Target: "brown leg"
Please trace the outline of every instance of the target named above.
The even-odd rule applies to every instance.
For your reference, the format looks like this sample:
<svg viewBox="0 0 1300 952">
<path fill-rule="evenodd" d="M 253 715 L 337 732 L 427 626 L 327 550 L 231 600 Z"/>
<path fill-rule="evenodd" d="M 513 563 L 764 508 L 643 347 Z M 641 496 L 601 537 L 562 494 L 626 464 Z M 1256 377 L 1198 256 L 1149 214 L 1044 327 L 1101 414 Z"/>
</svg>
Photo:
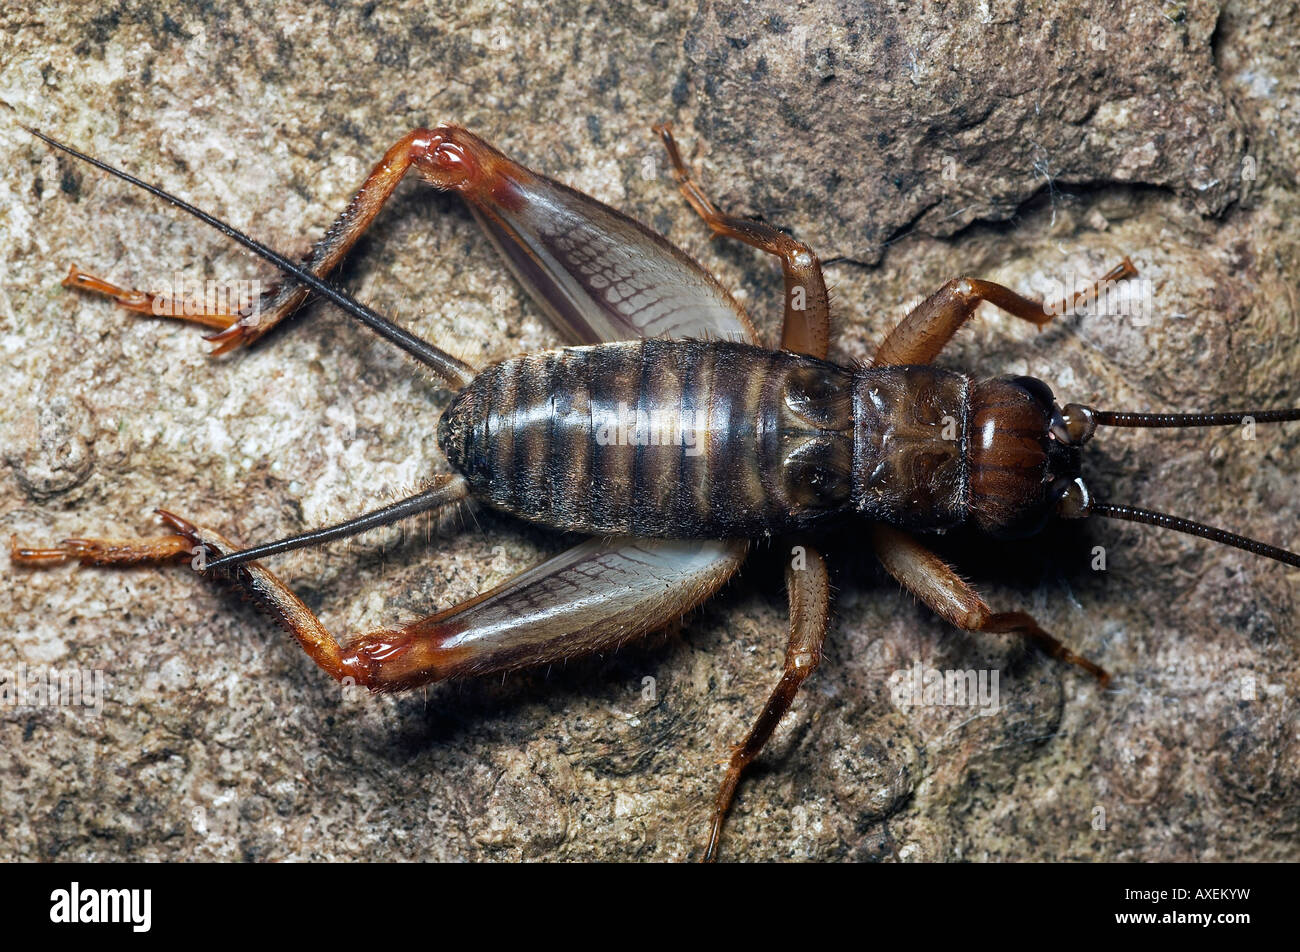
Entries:
<svg viewBox="0 0 1300 952">
<path fill-rule="evenodd" d="M 121 306 L 131 311 L 147 315 L 172 317 L 222 331 L 240 318 L 240 307 L 226 309 L 187 305 L 182 295 L 157 294 L 150 292 L 124 289 L 84 271 L 73 265 L 61 283 L 66 288 L 88 291 L 108 296 Z"/>
<path fill-rule="evenodd" d="M 716 234 L 736 239 L 781 258 L 785 285 L 785 313 L 781 344 L 783 349 L 822 358 L 826 358 L 830 334 L 829 301 L 819 259 L 807 246 L 768 224 L 724 214 L 715 206 L 686 168 L 668 124 L 664 123 L 654 127 L 662 138 L 681 191 L 693 208 Z"/>
<path fill-rule="evenodd" d="M 324 276 L 333 270 L 369 226 L 413 163 L 427 153 L 431 132 L 422 128 L 412 131 L 393 145 L 373 168 L 348 205 L 313 248 L 306 262 L 308 269 L 318 276 Z M 289 283 L 271 291 L 254 313 L 242 317 L 239 323 L 210 338 L 219 344 L 216 354 L 253 342 L 299 307 L 307 298 L 308 290 Z"/>
<path fill-rule="evenodd" d="M 306 261 L 309 270 L 322 278 L 335 267 L 371 223 L 411 165 L 429 157 L 434 148 L 434 132 L 418 128 L 398 141 L 372 170 L 347 207 L 315 245 Z M 175 308 L 172 315 L 219 330 L 208 339 L 218 344 L 213 354 L 218 355 L 255 341 L 298 308 L 307 298 L 309 291 L 292 283 L 275 286 L 235 315 L 203 310 L 198 313 L 178 313 L 195 308 Z M 159 314 L 154 305 L 163 306 L 171 302 L 140 291 L 128 291 L 73 268 L 64 285 L 109 295 L 120 304 L 135 312 Z"/>
<path fill-rule="evenodd" d="M 11 562 L 16 565 L 42 567 L 77 559 L 84 565 L 133 565 L 174 561 L 179 557 L 187 559 L 196 570 L 203 571 L 207 563 L 223 552 L 235 549 L 233 544 L 211 530 L 201 530 L 188 521 L 162 510 L 157 511 L 174 534 L 150 540 L 70 539 L 55 547 L 41 548 L 24 547 L 11 540 Z M 241 579 L 250 593 L 269 606 L 317 664 L 339 680 L 353 673 L 345 666 L 342 650 L 307 607 L 270 572 L 255 564 L 241 570 Z"/>
<path fill-rule="evenodd" d="M 994 613 L 978 594 L 947 564 L 927 549 L 911 535 L 883 524 L 873 524 L 871 528 L 875 552 L 888 572 L 907 589 L 936 613 L 958 628 L 969 631 L 1021 634 L 1036 641 L 1052 656 L 1081 668 L 1098 678 L 1103 688 L 1109 683 L 1110 675 L 1097 665 L 1073 652 L 1051 635 L 1043 630 L 1031 616 L 1023 612 Z"/>
<path fill-rule="evenodd" d="M 673 622 L 713 594 L 739 567 L 748 549 L 745 542 L 625 539 L 582 543 L 480 595 L 451 608 L 396 629 L 376 629 L 341 644 L 290 589 L 257 561 L 236 566 L 231 577 L 293 635 L 312 660 L 332 677 L 381 692 L 398 691 L 460 675 L 479 675 L 556 662 L 615 648 Z M 12 563 L 42 568 L 77 558 L 85 564 L 137 564 L 186 557 L 198 572 L 237 547 L 218 533 L 159 510 L 174 535 L 142 541 L 71 540 L 53 548 L 11 547 Z"/>
<path fill-rule="evenodd" d="M 616 210 L 519 165 L 471 132 L 454 126 L 414 130 L 391 148 L 308 257 L 307 268 L 320 278 L 333 268 L 367 228 L 404 175 L 413 168 L 424 182 L 460 194 L 525 289 L 534 297 L 569 343 L 583 344 L 648 337 L 703 337 L 754 341 L 754 330 L 745 312 L 708 272 L 664 239 Z M 254 341 L 305 301 L 307 292 L 291 281 L 264 294 L 235 317 L 212 309 L 186 314 L 184 308 L 173 314 L 217 329 L 218 354 Z M 161 297 L 123 289 L 90 275 L 74 272 L 69 285 L 109 295 L 132 310 L 154 313 L 154 303 L 165 304 Z"/>
<path fill-rule="evenodd" d="M 134 540 L 90 539 L 82 538 L 68 539 L 53 547 L 23 547 L 11 537 L 11 564 L 28 567 L 42 567 L 62 564 L 76 559 L 83 565 L 129 565 L 164 562 L 182 556 L 197 555 L 193 551 L 194 543 L 184 535 L 174 534 L 150 539 Z"/>
<path fill-rule="evenodd" d="M 1018 318 L 1028 321 L 1040 327 L 1090 296 L 1095 300 L 1100 289 L 1108 283 L 1136 276 L 1137 270 L 1126 256 L 1121 263 L 1087 289 L 1076 294 L 1073 298 L 1050 307 L 1041 302 L 1026 298 L 1003 286 L 983 280 L 970 278 L 953 279 L 916 307 L 889 333 L 878 349 L 874 363 L 878 366 L 925 364 L 933 360 L 963 324 L 970 319 L 981 302 L 987 301 Z"/>
<path fill-rule="evenodd" d="M 759 754 L 790 707 L 802 683 L 818 666 L 829 621 L 829 583 L 825 561 L 817 551 L 805 546 L 802 565 L 787 564 L 786 574 L 791 620 L 791 630 L 781 678 L 744 740 L 733 748 L 725 777 L 716 797 L 709 842 L 704 857 L 705 862 L 717 860 L 721 832 L 743 771 Z"/>
</svg>

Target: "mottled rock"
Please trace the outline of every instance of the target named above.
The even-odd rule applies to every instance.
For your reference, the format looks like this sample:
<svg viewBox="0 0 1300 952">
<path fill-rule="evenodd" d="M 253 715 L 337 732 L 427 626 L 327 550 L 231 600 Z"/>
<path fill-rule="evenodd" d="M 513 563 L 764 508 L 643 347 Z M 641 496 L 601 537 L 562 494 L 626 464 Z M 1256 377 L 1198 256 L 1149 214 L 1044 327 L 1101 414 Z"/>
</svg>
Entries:
<svg viewBox="0 0 1300 952">
<path fill-rule="evenodd" d="M 273 278 L 226 241 L 148 197 L 52 153 L 16 125 L 30 122 L 166 186 L 292 254 L 306 250 L 390 142 L 418 124 L 458 120 L 528 163 L 656 225 L 732 287 L 770 338 L 780 317 L 781 277 L 759 253 L 709 237 L 675 191 L 648 125 L 668 117 L 719 202 L 790 228 L 823 253 L 856 259 L 831 265 L 840 360 L 862 360 L 911 302 L 961 272 L 1044 293 L 1133 256 L 1147 311 L 1076 315 L 1040 334 L 987 309 L 941 358 L 946 367 L 1042 376 L 1062 398 L 1141 410 L 1297 405 L 1300 101 L 1296 3 L 1002 4 L 492 3 L 321 5 L 58 4 L 0 13 L 0 256 L 0 338 L 8 396 L 0 405 L 0 534 L 40 541 L 87 533 L 152 534 L 159 504 L 260 541 L 370 509 L 440 469 L 433 429 L 448 396 L 390 348 L 320 305 L 248 352 L 212 361 L 194 328 L 133 316 L 57 285 L 69 262 L 123 283 Z M 101 671 L 102 706 L 0 706 L 0 856 L 7 859 L 686 859 L 698 855 L 727 745 L 740 738 L 778 674 L 786 630 L 780 544 L 760 548 L 740 579 L 674 631 L 606 659 L 375 700 L 329 682 L 282 632 L 231 593 L 183 571 L 18 571 L 7 563 L 0 593 L 0 672 Z M 1010 637 L 956 633 L 896 589 L 851 531 L 827 540 L 838 594 L 826 659 L 741 791 L 723 849 L 732 859 L 1297 859 L 1297 572 L 1141 526 L 1063 526 L 1027 543 L 987 545 L 958 534 L 939 545 L 999 608 L 1021 608 L 1117 675 L 1109 692 Z M 340 277 L 361 299 L 479 364 L 557 342 L 455 199 L 403 185 Z M 283 575 L 336 633 L 354 632 L 444 607 L 493 585 L 567 542 L 484 510 L 277 560 Z M 1085 466 L 1103 497 L 1183 513 L 1295 547 L 1300 426 L 1243 431 L 1103 434 Z M 891 685 L 916 667 L 999 674 L 997 710 L 900 702 Z"/>
<path fill-rule="evenodd" d="M 686 38 L 689 89 L 699 92 L 698 131 L 709 144 L 712 166 L 727 183 L 726 198 L 750 211 L 776 217 L 828 252 L 875 263 L 887 243 L 910 231 L 950 236 L 977 220 L 1008 220 L 1039 190 L 1107 182 L 1162 186 L 1178 194 L 1203 213 L 1221 213 L 1242 191 L 1245 131 L 1214 69 L 1211 42 L 1220 10 L 1216 3 L 1136 5 L 1110 0 L 1075 2 L 1000 0 L 933 5 L 820 0 L 787 7 L 723 2 L 703 2 Z"/>
</svg>

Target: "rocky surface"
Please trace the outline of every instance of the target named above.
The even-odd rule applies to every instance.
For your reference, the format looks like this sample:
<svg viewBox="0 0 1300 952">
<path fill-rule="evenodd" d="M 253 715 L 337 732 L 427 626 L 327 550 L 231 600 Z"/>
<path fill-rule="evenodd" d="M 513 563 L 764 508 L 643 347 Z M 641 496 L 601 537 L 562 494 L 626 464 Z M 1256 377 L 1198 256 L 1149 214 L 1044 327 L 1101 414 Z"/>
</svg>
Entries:
<svg viewBox="0 0 1300 952">
<path fill-rule="evenodd" d="M 1041 293 L 1133 256 L 1148 311 L 1074 316 L 1039 334 L 987 309 L 941 359 L 949 367 L 1041 375 L 1063 398 L 1134 410 L 1296 405 L 1300 133 L 1299 11 L 1295 3 L 1168 3 L 1130 12 L 1118 3 L 794 4 L 494 4 L 307 5 L 60 4 L 3 12 L 0 33 L 0 340 L 8 398 L 0 406 L 0 530 L 30 540 L 153 532 L 159 504 L 260 541 L 360 512 L 442 469 L 432 434 L 447 395 L 381 342 L 319 305 L 248 353 L 212 360 L 194 328 L 132 316 L 57 284 L 69 262 L 125 284 L 273 277 L 226 241 L 135 190 L 52 154 L 18 126 L 29 122 L 174 190 L 289 253 L 306 250 L 387 145 L 414 125 L 454 119 L 532 165 L 650 222 L 713 269 L 772 335 L 780 316 L 780 276 L 758 252 L 708 238 L 673 188 L 648 125 L 668 117 L 719 203 L 787 226 L 831 258 L 841 360 L 861 360 L 914 300 L 961 272 Z M 174 571 L 3 570 L 0 671 L 79 669 L 104 673 L 103 709 L 0 707 L 0 856 L 7 859 L 685 859 L 697 855 L 726 745 L 739 738 L 777 675 L 784 645 L 783 546 L 760 550 L 741 578 L 680 628 L 618 655 L 496 681 L 447 684 L 398 698 L 355 697 L 321 675 L 283 633 L 227 591 Z M 958 634 L 899 592 L 852 533 L 828 540 L 839 593 L 825 662 L 741 792 L 724 847 L 732 859 L 1297 859 L 1297 571 L 1153 529 L 1071 525 L 1017 547 L 954 537 L 941 546 L 1000 608 L 1022 607 L 1117 676 L 1108 691 L 1008 637 Z M 345 268 L 346 286 L 417 332 L 477 364 L 556 342 L 456 201 L 407 184 Z M 353 632 L 455 603 L 562 547 L 566 541 L 484 511 L 281 559 L 276 565 L 334 632 Z M 1300 425 L 1255 432 L 1103 434 L 1087 464 L 1098 493 L 1295 544 Z M 999 673 L 999 712 L 895 703 L 889 677 L 914 666 Z"/>
</svg>

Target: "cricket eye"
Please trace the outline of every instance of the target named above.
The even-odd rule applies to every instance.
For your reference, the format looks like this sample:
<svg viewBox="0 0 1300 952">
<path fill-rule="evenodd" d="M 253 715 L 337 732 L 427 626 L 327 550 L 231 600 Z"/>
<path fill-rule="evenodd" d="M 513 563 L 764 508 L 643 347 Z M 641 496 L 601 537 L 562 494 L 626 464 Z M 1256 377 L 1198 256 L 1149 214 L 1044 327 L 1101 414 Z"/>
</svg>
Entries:
<svg viewBox="0 0 1300 952">
<path fill-rule="evenodd" d="M 1062 477 L 1054 485 L 1052 491 L 1056 513 L 1060 518 L 1069 519 L 1083 518 L 1089 515 L 1092 503 L 1091 492 L 1081 477 Z"/>
</svg>

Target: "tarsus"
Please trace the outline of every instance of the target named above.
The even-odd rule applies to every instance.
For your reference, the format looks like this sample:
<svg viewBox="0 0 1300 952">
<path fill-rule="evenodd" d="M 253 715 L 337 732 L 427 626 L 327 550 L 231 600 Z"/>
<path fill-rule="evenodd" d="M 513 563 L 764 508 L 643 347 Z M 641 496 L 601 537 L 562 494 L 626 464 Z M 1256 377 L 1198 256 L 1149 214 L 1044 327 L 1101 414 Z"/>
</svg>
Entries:
<svg viewBox="0 0 1300 952">
<path fill-rule="evenodd" d="M 267 246 L 202 210 L 156 186 L 148 183 L 59 141 L 33 128 L 23 125 L 24 129 L 53 147 L 142 189 L 206 223 L 247 248 L 302 284 L 324 297 L 389 341 L 429 367 L 450 384 L 458 388 L 464 386 L 475 374 L 474 368 L 413 335 Z"/>
</svg>

